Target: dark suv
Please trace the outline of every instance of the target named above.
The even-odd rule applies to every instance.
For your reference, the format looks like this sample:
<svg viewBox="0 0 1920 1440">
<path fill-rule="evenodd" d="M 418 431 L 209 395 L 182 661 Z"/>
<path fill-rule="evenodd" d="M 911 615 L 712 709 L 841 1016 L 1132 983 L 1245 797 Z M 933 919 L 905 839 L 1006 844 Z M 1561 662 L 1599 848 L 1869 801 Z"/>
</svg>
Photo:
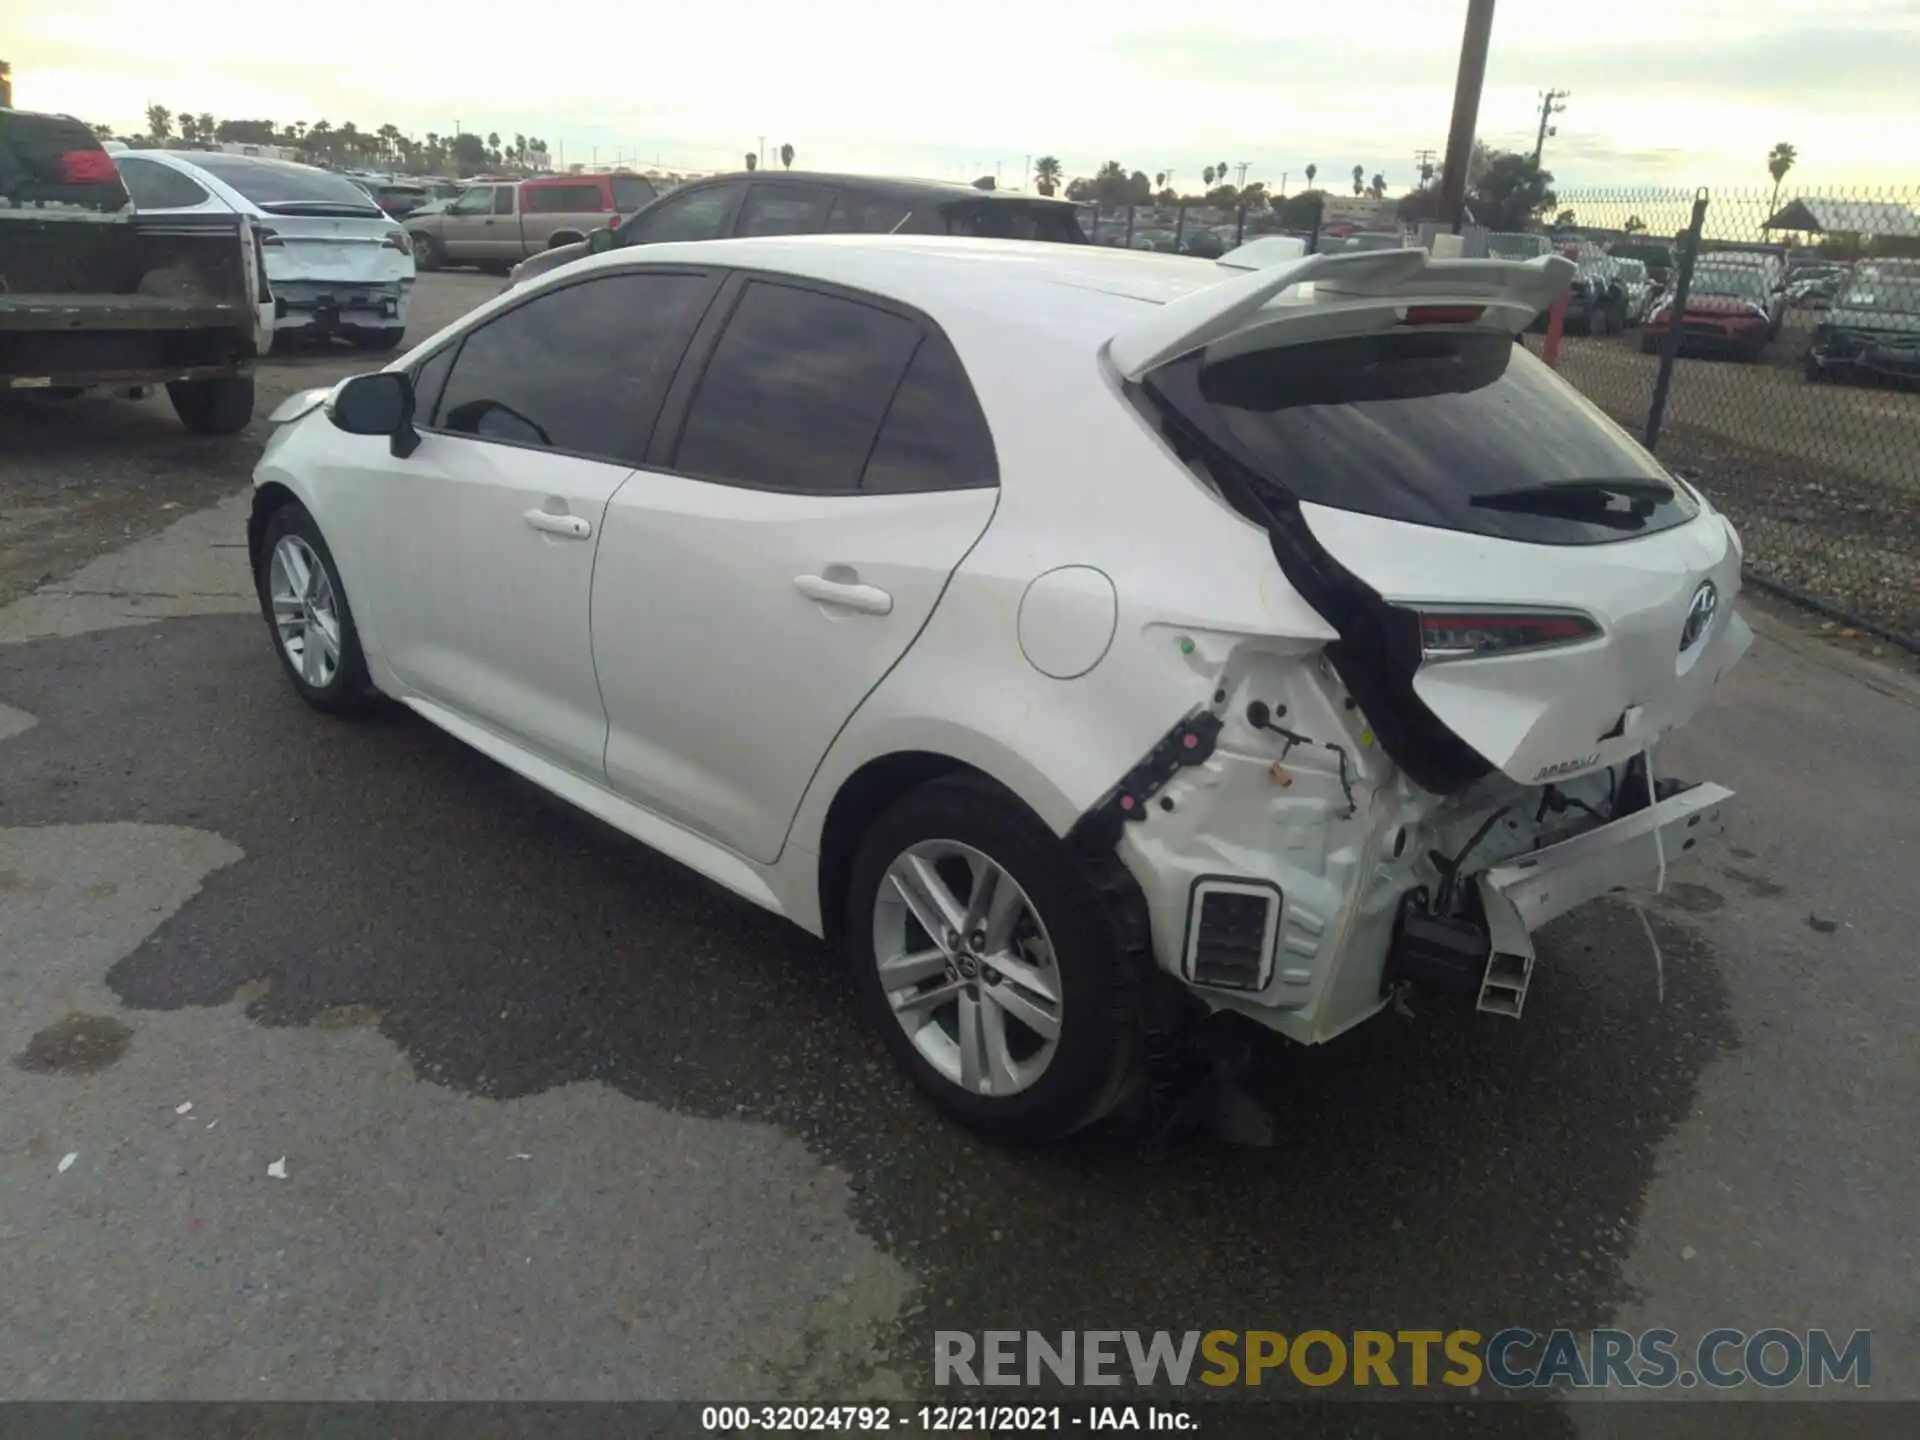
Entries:
<svg viewBox="0 0 1920 1440">
<path fill-rule="evenodd" d="M 512 272 L 508 288 L 582 257 L 629 245 L 745 236 L 826 233 L 885 233 L 951 235 L 1089 244 L 1070 202 L 940 182 L 836 174 L 743 172 L 704 179 L 675 188 L 615 228 L 595 232 L 586 242 L 556 247 L 523 261 Z"/>
</svg>

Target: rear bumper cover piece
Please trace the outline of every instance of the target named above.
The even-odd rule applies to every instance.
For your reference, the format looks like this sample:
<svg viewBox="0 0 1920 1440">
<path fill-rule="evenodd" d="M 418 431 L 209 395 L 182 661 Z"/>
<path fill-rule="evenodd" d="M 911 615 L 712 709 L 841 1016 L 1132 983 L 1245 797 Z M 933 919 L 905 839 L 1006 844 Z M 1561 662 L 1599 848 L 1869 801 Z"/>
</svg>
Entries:
<svg viewBox="0 0 1920 1440">
<path fill-rule="evenodd" d="M 1703 841 L 1723 834 L 1722 811 L 1734 793 L 1718 784 L 1702 783 L 1622 818 L 1496 866 L 1477 876 L 1491 948 L 1479 1007 L 1518 1017 L 1535 960 L 1531 933 L 1557 917 L 1606 894 L 1659 879 L 1663 867 L 1696 850 Z"/>
</svg>

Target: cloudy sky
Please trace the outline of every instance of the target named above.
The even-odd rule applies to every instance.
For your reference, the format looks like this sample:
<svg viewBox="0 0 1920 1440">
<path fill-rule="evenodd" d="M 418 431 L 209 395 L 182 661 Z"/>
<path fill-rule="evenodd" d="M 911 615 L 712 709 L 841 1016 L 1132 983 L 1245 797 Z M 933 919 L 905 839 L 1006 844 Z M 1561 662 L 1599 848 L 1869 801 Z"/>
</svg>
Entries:
<svg viewBox="0 0 1920 1440">
<path fill-rule="evenodd" d="M 687 168 L 735 167 L 746 148 L 794 143 L 803 166 L 968 177 L 997 167 L 1012 185 L 1032 154 L 1053 152 L 1072 176 L 1110 158 L 1196 187 L 1201 167 L 1223 159 L 1296 190 L 1310 161 L 1325 184 L 1360 165 L 1400 188 L 1412 182 L 1417 148 L 1443 149 L 1465 0 L 1355 0 L 1253 11 L 1243 0 L 836 0 L 810 5 L 751 0 L 626 7 L 590 0 L 275 3 L 271 0 L 199 0 L 187 11 L 145 0 L 29 0 L 0 37 L 14 68 L 16 102 L 134 129 L 149 102 L 221 116 L 397 125 L 415 135 L 453 129 L 543 134 L 572 160 L 642 159 Z M 1920 0 L 1614 0 L 1594 5 L 1500 0 L 1479 134 L 1493 146 L 1530 147 L 1539 89 L 1553 85 L 1573 92 L 1546 159 L 1562 185 L 1766 185 L 1764 154 L 1778 140 L 1798 146 L 1798 184 L 1920 185 Z"/>
</svg>

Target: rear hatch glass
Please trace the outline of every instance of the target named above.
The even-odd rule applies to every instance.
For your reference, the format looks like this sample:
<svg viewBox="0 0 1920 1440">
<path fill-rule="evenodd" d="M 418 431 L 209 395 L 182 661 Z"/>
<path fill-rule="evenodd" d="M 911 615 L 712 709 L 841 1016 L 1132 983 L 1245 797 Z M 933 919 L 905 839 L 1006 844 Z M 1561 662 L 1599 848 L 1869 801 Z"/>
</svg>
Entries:
<svg viewBox="0 0 1920 1440">
<path fill-rule="evenodd" d="M 943 207 L 948 233 L 956 236 L 1063 243 L 1085 243 L 1086 239 L 1071 206 L 1001 201 L 963 202 Z"/>
<path fill-rule="evenodd" d="M 250 157 L 203 153 L 192 156 L 194 164 L 228 185 L 267 213 L 379 217 L 382 213 L 366 191 L 343 176 L 317 168 Z"/>
<path fill-rule="evenodd" d="M 1647 535 L 1686 523 L 1698 513 L 1691 496 L 1606 417 L 1502 331 L 1400 331 L 1269 348 L 1207 364 L 1198 352 L 1162 367 L 1146 378 L 1147 390 L 1263 481 L 1297 500 L 1419 525 L 1541 544 L 1593 544 Z"/>
<path fill-rule="evenodd" d="M 130 200 L 112 159 L 86 125 L 70 117 L 0 110 L 0 199 L 19 205 L 76 205 L 110 212 L 125 208 Z"/>
</svg>

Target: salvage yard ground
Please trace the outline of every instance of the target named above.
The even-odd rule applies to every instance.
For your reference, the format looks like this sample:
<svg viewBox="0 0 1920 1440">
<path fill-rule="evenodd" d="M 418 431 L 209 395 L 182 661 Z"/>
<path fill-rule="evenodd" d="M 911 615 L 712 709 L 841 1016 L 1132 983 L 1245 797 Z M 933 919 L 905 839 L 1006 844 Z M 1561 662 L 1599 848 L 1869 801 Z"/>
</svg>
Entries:
<svg viewBox="0 0 1920 1440">
<path fill-rule="evenodd" d="M 1269 1047 L 1252 1082 L 1280 1119 L 1271 1151 L 1200 1142 L 1150 1159 L 1103 1131 L 1036 1154 L 993 1149 L 940 1121 L 904 1089 L 820 946 L 530 788 L 404 712 L 349 726 L 311 714 L 288 692 L 249 594 L 242 541 L 246 479 L 265 427 L 224 444 L 186 437 L 159 400 L 0 408 L 0 656 L 0 1112 L 0 1396 L 160 1398 L 911 1395 L 929 1384 L 934 1329 L 1603 1326 L 1872 1328 L 1874 1398 L 1920 1400 L 1920 1208 L 1913 876 L 1920 871 L 1920 687 L 1906 671 L 1835 648 L 1793 616 L 1759 613 L 1757 647 L 1703 720 L 1663 750 L 1665 768 L 1736 788 L 1726 849 L 1680 866 L 1650 911 L 1664 970 L 1624 903 L 1550 930 L 1523 1023 L 1423 1003 L 1315 1052 Z M 1607 1433 L 1610 1405 L 1543 1413 L 1484 1408 L 1453 1417 L 1461 1433 Z M 420 280 L 419 334 L 492 293 L 497 280 L 445 274 Z M 345 353 L 269 365 L 260 402 L 360 367 Z M 1849 1409 L 1795 1422 L 1799 1433 L 1896 1433 L 1897 1412 Z M 1739 1435 L 1725 1413 L 1683 1406 L 1678 1434 Z"/>
</svg>

